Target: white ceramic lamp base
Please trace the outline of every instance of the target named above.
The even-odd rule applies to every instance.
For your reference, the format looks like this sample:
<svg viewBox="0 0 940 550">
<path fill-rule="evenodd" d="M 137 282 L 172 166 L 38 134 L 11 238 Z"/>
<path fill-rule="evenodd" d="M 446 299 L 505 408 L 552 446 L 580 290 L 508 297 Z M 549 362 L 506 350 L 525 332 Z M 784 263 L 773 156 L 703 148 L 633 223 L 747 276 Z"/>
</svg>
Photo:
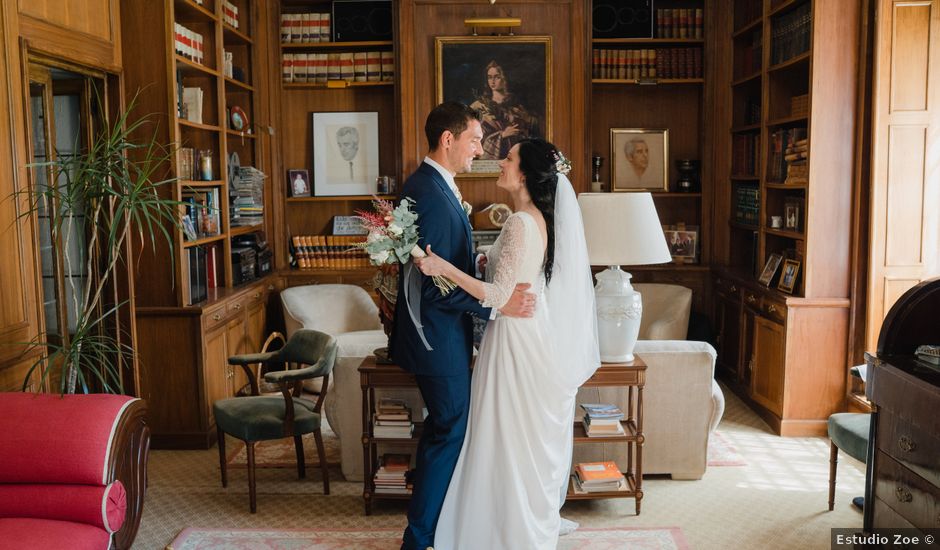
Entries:
<svg viewBox="0 0 940 550">
<path fill-rule="evenodd" d="M 597 282 L 595 289 L 598 319 L 598 333 L 601 362 L 628 362 L 634 360 L 633 352 L 639 333 L 642 311 L 641 295 L 634 290 L 630 282 L 632 275 L 621 270 L 619 266 L 612 266 L 596 276 Z"/>
</svg>

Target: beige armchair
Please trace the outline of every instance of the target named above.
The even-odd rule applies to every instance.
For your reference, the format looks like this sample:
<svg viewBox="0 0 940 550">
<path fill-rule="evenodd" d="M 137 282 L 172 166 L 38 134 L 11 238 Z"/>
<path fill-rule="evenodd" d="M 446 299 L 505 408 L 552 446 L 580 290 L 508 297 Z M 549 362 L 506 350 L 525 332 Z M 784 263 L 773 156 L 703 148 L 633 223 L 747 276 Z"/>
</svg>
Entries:
<svg viewBox="0 0 940 550">
<path fill-rule="evenodd" d="M 706 470 L 708 437 L 717 426 L 724 411 L 724 396 L 714 379 L 715 349 L 705 342 L 686 341 L 691 304 L 692 290 L 681 286 L 662 284 L 637 284 L 633 287 L 641 293 L 644 308 L 639 339 L 634 352 L 647 363 L 646 383 L 644 391 L 644 439 L 643 474 L 670 474 L 673 479 L 700 479 Z M 575 446 L 574 462 L 613 460 L 625 467 L 626 453 L 622 445 L 600 443 Z M 587 402 L 614 402 L 626 411 L 626 401 L 623 389 L 609 388 L 580 389 L 576 404 Z M 579 419 L 583 413 L 579 408 L 575 414 Z"/>
</svg>

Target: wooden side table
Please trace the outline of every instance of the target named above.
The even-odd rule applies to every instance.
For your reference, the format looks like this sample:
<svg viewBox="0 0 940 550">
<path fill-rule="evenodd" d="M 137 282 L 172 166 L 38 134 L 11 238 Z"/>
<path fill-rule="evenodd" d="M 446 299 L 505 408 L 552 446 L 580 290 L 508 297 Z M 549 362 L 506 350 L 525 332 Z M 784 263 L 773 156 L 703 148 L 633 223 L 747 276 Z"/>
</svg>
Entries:
<svg viewBox="0 0 940 550">
<path fill-rule="evenodd" d="M 642 489 L 643 403 L 642 399 L 645 380 L 646 365 L 639 357 L 631 363 L 605 363 L 582 387 L 624 387 L 627 392 L 628 405 L 622 425 L 626 435 L 616 437 L 588 438 L 582 422 L 576 420 L 574 428 L 574 440 L 576 444 L 587 443 L 623 443 L 627 445 L 628 453 L 627 470 L 624 474 L 628 485 L 628 490 L 585 494 L 575 494 L 570 485 L 567 498 L 573 500 L 612 498 L 636 498 L 636 514 L 639 515 L 643 494 Z M 385 443 L 412 445 L 416 447 L 422 433 L 423 423 L 416 423 L 413 435 L 408 439 L 390 439 L 374 437 L 372 420 L 376 404 L 376 390 L 382 388 L 416 388 L 417 384 L 413 375 L 392 364 L 378 364 L 375 357 L 367 357 L 359 368 L 362 393 L 363 494 L 365 515 L 371 515 L 373 501 L 377 499 L 407 500 L 411 495 L 375 494 L 374 477 L 378 467 L 378 444 Z"/>
<path fill-rule="evenodd" d="M 588 437 L 582 421 L 575 421 L 574 438 L 575 444 L 621 443 L 627 445 L 627 471 L 623 472 L 626 479 L 628 488 L 624 491 L 618 491 L 578 494 L 573 492 L 573 480 L 569 482 L 567 500 L 580 500 L 614 498 L 635 498 L 636 515 L 640 515 L 642 496 L 642 450 L 645 438 L 643 432 L 643 389 L 645 384 L 646 364 L 637 356 L 631 363 L 604 363 L 582 387 L 623 387 L 627 393 L 627 410 L 623 411 L 626 418 L 621 422 L 625 435 L 613 437 Z"/>
</svg>

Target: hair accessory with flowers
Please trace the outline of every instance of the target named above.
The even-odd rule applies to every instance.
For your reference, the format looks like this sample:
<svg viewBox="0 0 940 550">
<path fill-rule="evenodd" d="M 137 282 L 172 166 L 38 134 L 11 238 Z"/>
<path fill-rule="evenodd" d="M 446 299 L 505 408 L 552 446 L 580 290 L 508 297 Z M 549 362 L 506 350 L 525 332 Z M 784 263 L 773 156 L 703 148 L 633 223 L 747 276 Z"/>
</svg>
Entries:
<svg viewBox="0 0 940 550">
<path fill-rule="evenodd" d="M 570 160 L 565 157 L 560 151 L 556 150 L 553 153 L 553 157 L 555 161 L 555 168 L 556 172 L 565 175 L 569 173 L 572 167 Z"/>
</svg>

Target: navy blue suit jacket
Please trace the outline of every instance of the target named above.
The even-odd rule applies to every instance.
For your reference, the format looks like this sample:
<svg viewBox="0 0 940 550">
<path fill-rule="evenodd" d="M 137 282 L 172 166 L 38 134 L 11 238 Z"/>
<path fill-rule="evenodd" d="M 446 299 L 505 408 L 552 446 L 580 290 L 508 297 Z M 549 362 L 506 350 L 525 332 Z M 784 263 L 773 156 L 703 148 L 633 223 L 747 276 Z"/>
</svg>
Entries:
<svg viewBox="0 0 940 550">
<path fill-rule="evenodd" d="M 422 279 L 421 318 L 425 336 L 433 350 L 426 349 L 409 314 L 404 296 L 404 276 L 400 277 L 394 324 L 390 341 L 390 352 L 394 361 L 404 369 L 415 374 L 443 376 L 456 374 L 469 367 L 472 350 L 473 314 L 488 320 L 491 309 L 482 307 L 477 299 L 458 288 L 443 297 L 431 278 L 418 273 Z M 418 214 L 419 246 L 424 250 L 429 243 L 435 253 L 470 275 L 474 274 L 471 228 L 466 215 L 441 174 L 432 166 L 423 162 L 404 184 L 401 196 L 414 199 L 413 209 Z"/>
</svg>

